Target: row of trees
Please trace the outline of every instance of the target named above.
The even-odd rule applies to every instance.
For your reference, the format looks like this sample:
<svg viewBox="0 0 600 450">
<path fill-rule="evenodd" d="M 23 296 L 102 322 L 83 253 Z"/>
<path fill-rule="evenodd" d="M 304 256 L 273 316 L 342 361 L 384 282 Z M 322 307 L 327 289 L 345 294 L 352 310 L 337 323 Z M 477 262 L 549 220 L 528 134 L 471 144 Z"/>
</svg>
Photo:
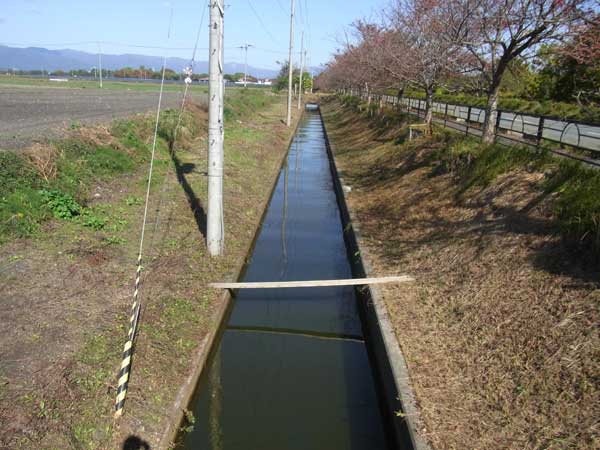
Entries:
<svg viewBox="0 0 600 450">
<path fill-rule="evenodd" d="M 483 131 L 485 142 L 493 142 L 496 124 L 498 98 L 503 82 L 512 69 L 523 63 L 528 69 L 541 50 L 570 58 L 577 64 L 592 63 L 597 65 L 600 58 L 600 17 L 596 0 L 393 0 L 378 21 L 359 20 L 352 25 L 352 34 L 318 80 L 319 88 L 357 87 L 368 90 L 397 89 L 399 96 L 407 89 L 418 89 L 426 94 L 426 123 L 431 124 L 433 96 L 438 88 L 469 90 L 486 95 L 486 118 Z"/>
</svg>

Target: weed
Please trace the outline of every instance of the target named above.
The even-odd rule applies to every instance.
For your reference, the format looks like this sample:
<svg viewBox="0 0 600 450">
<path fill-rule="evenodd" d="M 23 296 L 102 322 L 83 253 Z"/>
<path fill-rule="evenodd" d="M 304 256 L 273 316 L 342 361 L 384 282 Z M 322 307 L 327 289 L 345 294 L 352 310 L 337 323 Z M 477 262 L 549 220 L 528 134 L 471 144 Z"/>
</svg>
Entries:
<svg viewBox="0 0 600 450">
<path fill-rule="evenodd" d="M 71 195 L 55 190 L 41 190 L 40 193 L 43 200 L 54 216 L 59 219 L 68 220 L 80 215 L 82 212 L 82 208 L 74 199 Z"/>
<path fill-rule="evenodd" d="M 129 196 L 125 198 L 125 202 L 127 206 L 137 206 L 142 204 L 142 198 L 140 197 L 133 196 Z"/>
<path fill-rule="evenodd" d="M 110 245 L 122 245 L 128 242 L 127 241 L 127 240 L 123 238 L 116 236 L 109 236 L 106 238 L 106 242 Z"/>
<path fill-rule="evenodd" d="M 84 210 L 83 214 L 81 216 L 80 223 L 85 227 L 90 228 L 94 230 L 99 230 L 103 229 L 106 225 L 106 220 L 99 217 L 88 210 Z"/>
<path fill-rule="evenodd" d="M 185 417 L 184 418 L 185 423 L 186 424 L 181 427 L 181 432 L 185 433 L 189 433 L 193 431 L 196 420 L 194 415 L 192 411 L 185 409 L 184 412 Z"/>
</svg>

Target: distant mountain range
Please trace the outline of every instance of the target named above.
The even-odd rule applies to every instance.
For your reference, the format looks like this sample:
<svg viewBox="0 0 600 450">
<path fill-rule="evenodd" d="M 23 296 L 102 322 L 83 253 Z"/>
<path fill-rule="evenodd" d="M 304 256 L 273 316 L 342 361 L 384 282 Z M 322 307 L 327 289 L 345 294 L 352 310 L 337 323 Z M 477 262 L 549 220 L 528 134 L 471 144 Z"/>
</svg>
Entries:
<svg viewBox="0 0 600 450">
<path fill-rule="evenodd" d="M 98 55 L 90 53 L 68 49 L 56 50 L 35 47 L 19 48 L 0 45 L 0 70 L 14 69 L 21 70 L 41 70 L 52 71 L 61 70 L 65 71 L 83 69 L 90 69 L 98 66 Z M 134 54 L 124 54 L 118 55 L 102 54 L 102 65 L 103 69 L 115 70 L 126 67 L 136 68 L 143 66 L 157 70 L 162 67 L 163 57 Z M 248 74 L 261 78 L 273 78 L 277 75 L 278 71 L 248 66 Z M 175 71 L 179 72 L 189 64 L 189 60 L 181 58 L 168 58 L 167 67 Z M 244 64 L 232 62 L 224 64 L 225 73 L 244 72 Z M 208 73 L 208 63 L 204 61 L 196 61 L 194 68 L 195 73 Z"/>
</svg>

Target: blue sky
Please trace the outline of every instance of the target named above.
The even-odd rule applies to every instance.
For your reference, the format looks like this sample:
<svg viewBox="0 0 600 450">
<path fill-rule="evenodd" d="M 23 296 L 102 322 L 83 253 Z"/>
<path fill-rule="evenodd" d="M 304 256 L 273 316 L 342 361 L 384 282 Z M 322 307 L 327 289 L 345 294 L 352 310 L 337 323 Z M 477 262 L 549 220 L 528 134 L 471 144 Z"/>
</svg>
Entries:
<svg viewBox="0 0 600 450">
<path fill-rule="evenodd" d="M 132 53 L 163 55 L 165 50 L 135 47 L 139 46 L 181 48 L 167 51 L 168 55 L 190 58 L 203 11 L 205 12 L 197 60 L 207 60 L 208 37 L 206 0 L 78 0 L 0 0 L 3 4 L 0 10 L 0 44 L 54 48 L 67 48 L 95 52 L 97 48 L 95 41 L 103 41 L 102 52 L 111 54 Z M 227 6 L 225 31 L 226 61 L 231 62 L 243 62 L 242 50 L 234 48 L 247 42 L 256 46 L 249 53 L 249 64 L 262 68 L 277 69 L 277 61 L 286 60 L 289 35 L 289 16 L 290 0 L 224 0 Z M 296 0 L 296 44 L 299 51 L 300 32 L 304 28 L 311 65 L 316 66 L 327 62 L 337 47 L 336 39 L 343 34 L 344 28 L 353 21 L 364 16 L 371 17 L 377 14 L 387 0 Z M 166 40 L 171 6 L 173 10 L 173 26 L 171 38 Z"/>
</svg>

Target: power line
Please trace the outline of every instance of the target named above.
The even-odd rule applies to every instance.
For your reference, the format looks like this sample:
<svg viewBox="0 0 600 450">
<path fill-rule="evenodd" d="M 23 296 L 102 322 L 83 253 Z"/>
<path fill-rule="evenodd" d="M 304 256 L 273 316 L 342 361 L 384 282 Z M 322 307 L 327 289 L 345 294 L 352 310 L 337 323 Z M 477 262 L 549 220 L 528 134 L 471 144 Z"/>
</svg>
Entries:
<svg viewBox="0 0 600 450">
<path fill-rule="evenodd" d="M 277 0 L 277 2 L 280 8 L 286 17 L 287 17 L 288 12 L 287 11 L 283 6 L 280 0 Z"/>
<path fill-rule="evenodd" d="M 277 40 L 266 26 L 261 18 L 258 14 L 253 5 L 252 4 L 251 0 L 247 0 L 248 3 L 253 13 L 257 19 L 264 30 L 269 36 L 274 43 L 277 43 Z"/>
<path fill-rule="evenodd" d="M 288 51 L 278 50 L 267 49 L 260 47 L 255 47 L 254 46 L 255 50 L 261 51 L 267 53 L 280 54 L 287 55 L 288 53 Z M 294 54 L 298 54 L 301 52 L 295 51 L 297 52 L 293 52 Z M 240 47 L 236 47 L 234 48 L 238 48 Z"/>
</svg>

